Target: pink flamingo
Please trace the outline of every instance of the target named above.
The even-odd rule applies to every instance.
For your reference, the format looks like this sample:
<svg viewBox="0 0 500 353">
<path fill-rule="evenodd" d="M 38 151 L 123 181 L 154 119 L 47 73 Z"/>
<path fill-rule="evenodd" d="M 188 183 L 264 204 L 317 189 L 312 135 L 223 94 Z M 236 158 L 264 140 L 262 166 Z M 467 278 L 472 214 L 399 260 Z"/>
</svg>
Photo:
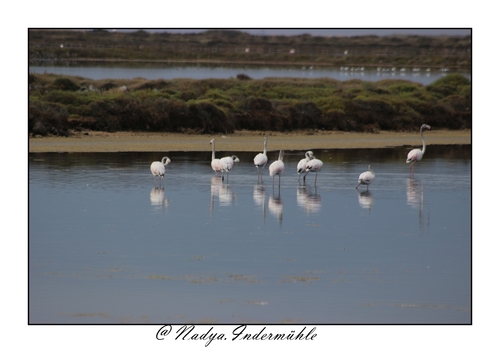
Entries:
<svg viewBox="0 0 500 353">
<path fill-rule="evenodd" d="M 306 177 L 309 172 L 314 172 L 316 173 L 314 185 L 316 186 L 317 177 L 323 165 L 323 163 L 321 160 L 317 159 L 316 159 L 313 155 L 311 160 L 307 162 L 306 166 L 306 170 L 305 174 L 303 178 L 305 184 L 305 181 Z"/>
<path fill-rule="evenodd" d="M 278 187 L 280 187 L 281 173 L 284 171 L 285 167 L 283 160 L 284 154 L 284 150 L 280 150 L 278 160 L 274 161 L 269 167 L 269 172 L 271 177 L 272 175 L 273 179 L 273 189 L 274 187 L 274 179 L 275 175 L 279 175 L 279 182 Z"/>
<path fill-rule="evenodd" d="M 367 185 L 367 190 L 370 183 L 374 180 L 375 176 L 375 175 L 369 164 L 368 169 L 369 170 L 360 174 L 358 180 L 359 184 L 356 186 L 356 190 L 360 185 Z"/>
<path fill-rule="evenodd" d="M 215 140 L 211 138 L 210 143 L 212 146 L 212 155 L 211 166 L 214 171 L 215 171 L 216 175 L 217 177 L 220 170 L 222 173 L 222 166 L 220 160 L 215 158 Z"/>
<path fill-rule="evenodd" d="M 261 169 L 264 168 L 268 161 L 267 152 L 267 136 L 265 136 L 264 139 L 264 148 L 263 153 L 260 153 L 255 156 L 254 160 L 254 164 L 258 169 L 259 175 L 261 175 Z"/>
<path fill-rule="evenodd" d="M 155 183 L 156 183 L 156 179 L 157 175 L 160 179 L 160 182 L 163 177 L 164 177 L 165 173 L 165 166 L 172 162 L 171 161 L 167 156 L 166 158 L 166 156 L 162 158 L 161 162 L 157 161 L 153 162 L 152 163 L 150 167 L 151 173 L 153 174 Z"/>
<path fill-rule="evenodd" d="M 297 173 L 299 174 L 299 178 L 298 180 L 300 184 L 300 180 L 301 174 L 306 172 L 306 166 L 309 161 L 314 158 L 313 153 L 312 151 L 307 151 L 305 154 L 305 158 L 302 159 L 298 162 L 297 167 Z"/>
<path fill-rule="evenodd" d="M 420 135 L 422 140 L 422 144 L 423 144 L 422 150 L 418 149 L 414 149 L 412 150 L 408 153 L 406 163 L 411 163 L 409 168 L 412 168 L 414 164 L 415 163 L 421 160 L 425 152 L 426 148 L 426 146 L 423 134 L 424 129 L 432 130 L 431 129 L 430 125 L 423 124 L 420 129 Z"/>
<path fill-rule="evenodd" d="M 233 156 L 224 157 L 220 159 L 221 170 L 222 172 L 226 172 L 228 178 L 229 173 L 231 170 L 235 162 L 240 162 L 239 158 L 235 155 L 231 155 Z"/>
</svg>

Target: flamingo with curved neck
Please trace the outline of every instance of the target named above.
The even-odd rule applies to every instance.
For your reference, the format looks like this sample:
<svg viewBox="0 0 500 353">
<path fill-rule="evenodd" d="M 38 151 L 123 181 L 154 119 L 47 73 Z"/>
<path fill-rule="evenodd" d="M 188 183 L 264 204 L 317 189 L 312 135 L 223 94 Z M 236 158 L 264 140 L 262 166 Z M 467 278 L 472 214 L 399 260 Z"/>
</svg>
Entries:
<svg viewBox="0 0 500 353">
<path fill-rule="evenodd" d="M 420 134 L 422 141 L 422 149 L 414 149 L 412 150 L 408 153 L 406 163 L 411 163 L 409 168 L 413 168 L 414 164 L 422 159 L 426 149 L 425 139 L 423 134 L 424 130 L 431 130 L 431 128 L 429 125 L 423 124 L 420 129 Z"/>
<path fill-rule="evenodd" d="M 305 158 L 302 159 L 298 162 L 297 167 L 297 172 L 299 175 L 299 176 L 298 180 L 300 184 L 300 178 L 302 173 L 306 173 L 306 168 L 307 164 L 310 160 L 315 158 L 312 151 L 307 151 L 305 154 Z"/>
<path fill-rule="evenodd" d="M 368 171 L 364 172 L 360 174 L 358 180 L 359 184 L 356 186 L 356 190 L 360 185 L 367 185 L 367 189 L 368 191 L 368 186 L 374 179 L 375 178 L 375 174 L 371 168 L 370 164 L 368 167 Z"/>
<path fill-rule="evenodd" d="M 172 162 L 171 161 L 167 156 L 166 158 L 166 156 L 162 158 L 161 162 L 157 161 L 153 162 L 152 163 L 150 167 L 151 173 L 153 174 L 155 183 L 156 183 L 156 179 L 157 175 L 160 179 L 160 182 L 163 177 L 164 177 L 165 173 L 165 166 Z"/>
</svg>

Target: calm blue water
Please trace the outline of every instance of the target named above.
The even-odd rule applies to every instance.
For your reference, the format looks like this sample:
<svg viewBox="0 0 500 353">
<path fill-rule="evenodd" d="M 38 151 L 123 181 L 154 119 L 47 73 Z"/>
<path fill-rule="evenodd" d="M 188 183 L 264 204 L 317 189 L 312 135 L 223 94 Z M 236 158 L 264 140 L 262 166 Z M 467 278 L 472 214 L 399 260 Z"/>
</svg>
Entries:
<svg viewBox="0 0 500 353">
<path fill-rule="evenodd" d="M 329 78 L 344 81 L 352 79 L 359 79 L 369 81 L 376 81 L 384 79 L 401 79 L 420 83 L 427 85 L 446 75 L 451 71 L 444 72 L 437 68 L 427 73 L 426 68 L 406 68 L 398 67 L 387 71 L 383 69 L 365 69 L 345 67 L 319 67 L 309 66 L 299 67 L 295 66 L 283 67 L 237 66 L 226 65 L 222 66 L 209 66 L 205 65 L 193 66 L 185 66 L 165 65 L 161 67 L 156 66 L 148 68 L 143 67 L 137 68 L 98 66 L 29 66 L 29 73 L 50 73 L 69 76 L 79 76 L 95 80 L 104 79 L 131 79 L 141 77 L 149 80 L 184 78 L 200 79 L 217 78 L 222 79 L 235 78 L 239 74 L 245 74 L 254 79 L 260 79 L 268 77 Z M 471 72 L 463 72 L 464 76 L 471 79 Z"/>
<path fill-rule="evenodd" d="M 261 182 L 251 161 L 256 153 L 237 153 L 240 160 L 224 181 L 210 169 L 210 151 L 195 153 L 99 153 L 29 154 L 29 323 L 36 323 L 352 323 L 471 323 L 471 146 L 430 146 L 412 176 L 405 161 L 406 148 L 323 151 L 313 151 L 325 163 L 314 188 L 314 174 L 308 176 L 305 186 L 299 185 L 295 167 L 305 151 L 285 151 L 285 171 L 279 190 L 265 169 Z M 166 154 L 171 160 L 165 179 L 155 184 L 148 166 Z M 369 163 L 377 176 L 367 192 L 365 186 L 355 189 L 358 175 L 367 169 Z M 277 158 L 277 152 L 268 152 L 271 161 Z M 220 152 L 217 157 L 234 153 Z"/>
</svg>

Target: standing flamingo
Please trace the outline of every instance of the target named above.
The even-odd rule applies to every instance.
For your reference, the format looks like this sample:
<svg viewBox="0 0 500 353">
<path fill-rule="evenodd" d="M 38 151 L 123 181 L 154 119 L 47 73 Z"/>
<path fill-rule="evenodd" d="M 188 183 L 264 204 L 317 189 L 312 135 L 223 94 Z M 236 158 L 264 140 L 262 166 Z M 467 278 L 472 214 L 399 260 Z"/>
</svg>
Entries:
<svg viewBox="0 0 500 353">
<path fill-rule="evenodd" d="M 421 160 L 425 152 L 426 146 L 423 134 L 423 130 L 426 129 L 431 130 L 431 128 L 429 125 L 423 124 L 420 129 L 420 135 L 422 140 L 422 144 L 423 144 L 422 150 L 418 149 L 414 149 L 412 150 L 408 153 L 406 163 L 411 163 L 409 168 L 412 168 L 414 164 L 415 163 Z"/>
<path fill-rule="evenodd" d="M 314 172 L 316 173 L 314 185 L 316 186 L 317 177 L 323 165 L 323 163 L 321 160 L 317 159 L 316 159 L 313 155 L 311 160 L 307 162 L 306 166 L 306 170 L 305 174 L 303 178 L 305 184 L 305 181 L 306 177 L 309 172 Z"/>
<path fill-rule="evenodd" d="M 211 166 L 214 171 L 215 171 L 216 175 L 217 177 L 220 170 L 222 173 L 222 168 L 221 166 L 220 159 L 216 159 L 215 156 L 215 140 L 211 138 L 210 143 L 212 146 L 212 155 Z"/>
<path fill-rule="evenodd" d="M 356 186 L 356 190 L 361 184 L 366 185 L 367 185 L 367 190 L 370 183 L 374 180 L 375 176 L 375 175 L 369 164 L 368 169 L 369 170 L 360 174 L 358 180 L 359 184 Z"/>
<path fill-rule="evenodd" d="M 269 167 L 269 172 L 271 177 L 272 175 L 273 179 L 273 189 L 274 187 L 274 176 L 277 174 L 279 177 L 279 182 L 278 187 L 280 187 L 281 173 L 284 171 L 285 167 L 283 160 L 284 154 L 284 150 L 280 150 L 278 160 L 274 161 Z"/>
<path fill-rule="evenodd" d="M 314 158 L 313 153 L 312 151 L 307 151 L 305 154 L 305 158 L 302 159 L 298 162 L 297 167 L 297 173 L 299 174 L 299 178 L 298 180 L 300 184 L 300 180 L 301 174 L 306 172 L 306 166 L 309 161 Z"/>
<path fill-rule="evenodd" d="M 235 162 L 240 162 L 239 158 L 235 155 L 231 155 L 233 156 L 224 157 L 220 159 L 221 170 L 222 172 L 226 172 L 228 178 L 229 172 L 232 168 Z"/>
<path fill-rule="evenodd" d="M 263 153 L 260 153 L 255 156 L 254 161 L 254 165 L 258 168 L 258 172 L 260 176 L 261 174 L 261 169 L 264 168 L 268 161 L 267 152 L 267 136 L 265 136 L 264 139 L 264 148 Z"/>
<path fill-rule="evenodd" d="M 158 161 L 152 162 L 150 168 L 152 175 L 153 173 L 155 184 L 157 175 L 160 179 L 164 177 L 165 173 L 165 166 L 172 162 L 171 161 L 171 160 L 167 157 L 166 156 L 162 158 L 161 162 Z"/>
</svg>

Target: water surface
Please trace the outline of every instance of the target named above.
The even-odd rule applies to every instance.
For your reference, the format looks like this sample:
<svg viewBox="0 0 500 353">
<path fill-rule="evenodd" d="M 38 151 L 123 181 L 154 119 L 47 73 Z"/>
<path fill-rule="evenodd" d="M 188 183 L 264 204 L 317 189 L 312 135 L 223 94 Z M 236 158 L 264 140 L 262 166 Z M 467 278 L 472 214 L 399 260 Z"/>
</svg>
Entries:
<svg viewBox="0 0 500 353">
<path fill-rule="evenodd" d="M 348 323 L 471 323 L 471 146 L 430 146 L 412 175 L 404 162 L 407 148 L 313 151 L 325 163 L 314 187 L 314 173 L 299 185 L 295 167 L 306 151 L 285 151 L 285 167 L 280 189 L 274 186 L 266 168 L 260 181 L 252 160 L 256 153 L 237 153 L 240 160 L 227 178 L 216 177 L 210 166 L 210 151 L 194 153 L 95 153 L 29 154 L 29 323 L 36 323 Z M 149 169 L 150 162 L 161 159 L 166 154 L 172 161 L 164 179 L 155 183 Z M 376 175 L 373 185 L 356 188 L 358 175 L 367 169 L 369 163 Z M 277 158 L 277 151 L 267 153 L 271 161 Z M 217 152 L 220 157 L 233 152 Z"/>
<path fill-rule="evenodd" d="M 99 66 L 29 66 L 29 73 L 49 73 L 70 76 L 79 76 L 95 80 L 104 79 L 131 79 L 140 77 L 151 80 L 184 78 L 201 79 L 217 78 L 222 79 L 236 78 L 240 74 L 245 74 L 254 79 L 262 79 L 268 77 L 324 78 L 330 78 L 342 81 L 353 79 L 359 79 L 369 81 L 377 81 L 385 79 L 398 79 L 421 83 L 427 85 L 447 75 L 450 71 L 446 68 L 427 70 L 427 68 L 415 68 L 405 67 L 383 68 L 339 67 L 302 66 L 276 67 L 223 65 L 215 66 L 203 65 L 193 66 L 165 64 L 161 66 L 157 65 L 149 67 L 121 67 Z M 466 78 L 471 79 L 471 72 L 461 72 Z"/>
</svg>

